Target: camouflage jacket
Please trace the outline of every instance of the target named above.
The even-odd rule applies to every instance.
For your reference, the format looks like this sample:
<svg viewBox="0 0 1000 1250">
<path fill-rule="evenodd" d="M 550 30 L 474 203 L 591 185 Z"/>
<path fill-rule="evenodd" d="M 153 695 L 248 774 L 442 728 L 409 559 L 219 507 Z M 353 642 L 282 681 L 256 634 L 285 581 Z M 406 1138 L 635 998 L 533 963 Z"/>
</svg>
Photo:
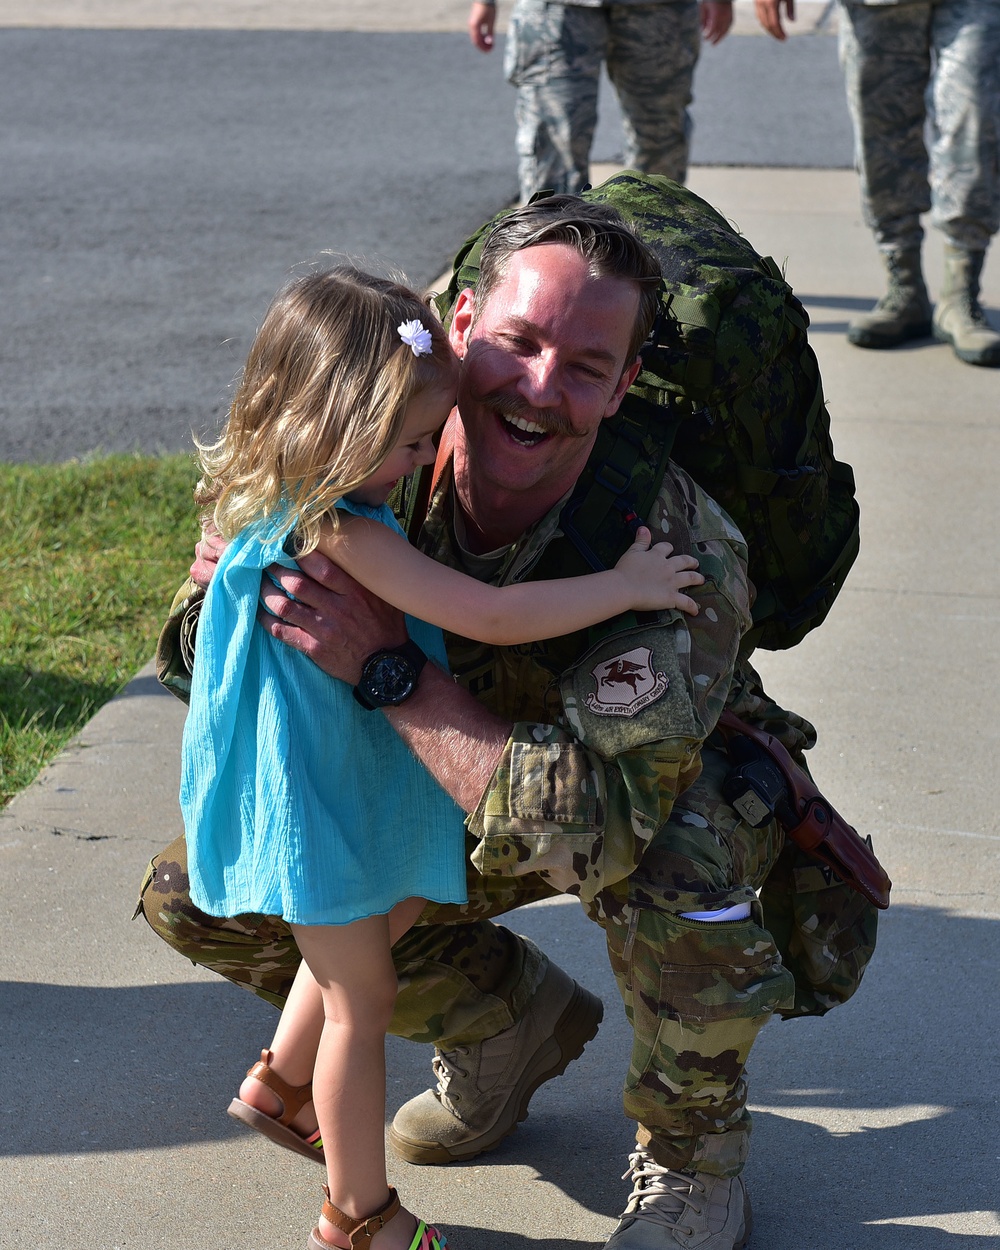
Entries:
<svg viewBox="0 0 1000 1250">
<path fill-rule="evenodd" d="M 699 775 L 701 749 L 726 704 L 747 720 L 763 724 L 797 755 L 814 743 L 812 726 L 768 700 L 739 644 L 750 623 L 752 591 L 747 579 L 745 540 L 726 513 L 680 468 L 671 464 L 648 520 L 655 540 L 668 539 L 678 551 L 695 553 L 707 582 L 696 592 L 701 611 L 693 618 L 679 612 L 622 616 L 590 630 L 538 643 L 499 648 L 446 634 L 448 654 L 455 677 L 483 704 L 515 723 L 496 773 L 467 825 L 476 842 L 473 863 L 484 874 L 518 875 L 536 872 L 558 890 L 587 900 L 632 873 L 651 837 L 669 815 L 676 799 Z M 184 700 L 188 696 L 196 630 L 203 593 L 189 581 L 178 591 L 157 647 L 157 672 L 162 683 Z M 558 505 L 511 548 L 493 581 L 496 585 L 527 580 L 546 546 L 560 538 Z M 443 474 L 420 536 L 420 547 L 438 561 L 462 568 L 453 539 L 450 466 Z"/>
<path fill-rule="evenodd" d="M 671 465 L 648 520 L 655 540 L 669 539 L 677 550 L 695 553 L 707 582 L 696 592 L 701 611 L 694 618 L 675 611 L 617 618 L 595 629 L 539 643 L 501 648 L 447 635 L 448 652 L 456 678 L 492 711 L 515 722 L 497 771 L 467 825 L 476 842 L 473 863 L 485 874 L 537 873 L 559 890 L 587 899 L 630 874 L 680 794 L 700 773 L 700 750 L 730 696 L 741 638 L 750 623 L 751 593 L 746 575 L 746 550 L 742 536 L 725 513 L 679 468 Z M 443 475 L 420 536 L 420 547 L 436 559 L 461 569 L 451 523 L 453 494 L 449 469 Z M 558 505 L 511 548 L 493 582 L 500 585 L 528 579 L 544 548 L 560 537 Z M 793 745 L 807 745 L 808 732 Z"/>
</svg>

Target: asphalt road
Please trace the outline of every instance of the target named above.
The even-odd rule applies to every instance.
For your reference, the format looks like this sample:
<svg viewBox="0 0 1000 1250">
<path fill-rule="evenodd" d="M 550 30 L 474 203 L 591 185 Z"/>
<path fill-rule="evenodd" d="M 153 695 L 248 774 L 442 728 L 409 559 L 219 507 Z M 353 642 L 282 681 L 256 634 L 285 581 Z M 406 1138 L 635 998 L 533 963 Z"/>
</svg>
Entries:
<svg viewBox="0 0 1000 1250">
<path fill-rule="evenodd" d="M 54 461 L 102 450 L 181 450 L 191 446 L 191 432 L 212 430 L 225 409 L 227 391 L 269 298 L 293 267 L 331 250 L 400 266 L 416 285 L 434 280 L 465 235 L 516 194 L 513 146 L 513 90 L 503 81 L 500 48 L 489 58 L 473 53 L 464 34 L 315 32 L 1 30 L 0 42 L 0 460 Z M 694 163 L 846 167 L 852 150 L 833 38 L 815 35 L 779 45 L 768 39 L 733 37 L 703 53 L 696 80 Z M 620 151 L 619 114 L 607 92 L 593 156 L 612 160 Z"/>
</svg>

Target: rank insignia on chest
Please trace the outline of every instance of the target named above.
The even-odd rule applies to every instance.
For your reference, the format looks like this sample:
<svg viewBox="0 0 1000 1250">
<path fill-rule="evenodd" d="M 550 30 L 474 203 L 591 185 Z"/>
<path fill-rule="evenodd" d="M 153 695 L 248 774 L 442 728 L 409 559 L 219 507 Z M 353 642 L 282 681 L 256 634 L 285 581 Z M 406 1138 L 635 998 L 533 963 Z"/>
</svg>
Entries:
<svg viewBox="0 0 1000 1250">
<path fill-rule="evenodd" d="M 652 653 L 649 647 L 638 647 L 600 663 L 591 671 L 597 690 L 587 696 L 586 703 L 591 712 L 599 715 L 632 717 L 662 696 L 669 685 L 666 673 L 655 671 L 652 662 Z"/>
</svg>

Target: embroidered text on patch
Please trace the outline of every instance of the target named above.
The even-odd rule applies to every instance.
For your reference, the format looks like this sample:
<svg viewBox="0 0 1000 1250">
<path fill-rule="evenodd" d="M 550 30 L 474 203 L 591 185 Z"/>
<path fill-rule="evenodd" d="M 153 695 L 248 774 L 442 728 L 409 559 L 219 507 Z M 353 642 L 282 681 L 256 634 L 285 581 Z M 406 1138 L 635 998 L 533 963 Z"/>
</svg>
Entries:
<svg viewBox="0 0 1000 1250">
<path fill-rule="evenodd" d="M 666 673 L 653 671 L 652 653 L 649 647 L 639 647 L 599 664 L 591 671 L 596 683 L 596 692 L 589 695 L 586 700 L 589 710 L 600 715 L 631 717 L 663 695 L 669 685 Z"/>
</svg>

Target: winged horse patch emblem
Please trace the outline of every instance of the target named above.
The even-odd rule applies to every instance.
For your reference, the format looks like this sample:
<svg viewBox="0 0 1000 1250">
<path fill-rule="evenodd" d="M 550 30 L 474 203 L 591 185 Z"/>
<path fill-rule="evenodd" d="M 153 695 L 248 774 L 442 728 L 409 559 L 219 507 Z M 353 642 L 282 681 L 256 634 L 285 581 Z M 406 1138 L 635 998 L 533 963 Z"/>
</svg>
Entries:
<svg viewBox="0 0 1000 1250">
<path fill-rule="evenodd" d="M 652 662 L 652 653 L 649 647 L 637 647 L 630 651 L 600 663 L 592 671 L 596 686 L 595 692 L 587 696 L 586 704 L 595 714 L 631 717 L 662 696 L 669 684 L 665 673 L 655 671 Z"/>
</svg>

